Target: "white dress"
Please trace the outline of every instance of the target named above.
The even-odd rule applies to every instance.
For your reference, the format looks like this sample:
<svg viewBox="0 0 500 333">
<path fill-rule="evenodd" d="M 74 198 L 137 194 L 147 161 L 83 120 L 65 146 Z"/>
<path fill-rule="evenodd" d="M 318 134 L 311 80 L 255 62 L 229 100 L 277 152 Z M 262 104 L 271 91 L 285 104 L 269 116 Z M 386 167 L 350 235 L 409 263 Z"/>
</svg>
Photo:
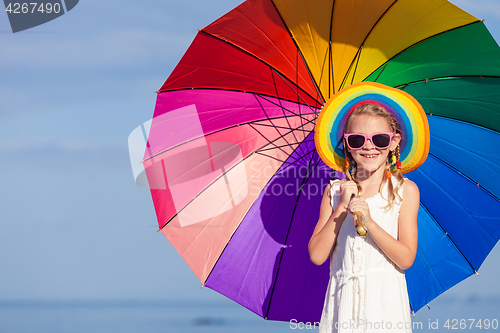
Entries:
<svg viewBox="0 0 500 333">
<path fill-rule="evenodd" d="M 356 232 L 352 215 L 348 213 L 339 232 L 336 245 L 331 256 L 330 267 L 330 279 L 326 295 L 319 329 L 319 333 L 342 332 L 411 332 L 411 316 L 404 272 L 391 261 L 379 248 L 369 234 L 365 237 L 360 237 Z M 383 186 L 383 196 L 379 193 L 372 197 L 365 199 L 368 203 L 372 219 L 394 238 L 398 239 L 398 218 L 401 205 L 401 201 L 396 199 L 391 210 L 387 211 L 382 207 L 387 206 L 387 186 Z M 331 204 L 333 209 L 338 205 L 340 191 L 340 181 L 332 181 Z M 403 193 L 402 187 L 399 192 L 401 198 Z"/>
</svg>

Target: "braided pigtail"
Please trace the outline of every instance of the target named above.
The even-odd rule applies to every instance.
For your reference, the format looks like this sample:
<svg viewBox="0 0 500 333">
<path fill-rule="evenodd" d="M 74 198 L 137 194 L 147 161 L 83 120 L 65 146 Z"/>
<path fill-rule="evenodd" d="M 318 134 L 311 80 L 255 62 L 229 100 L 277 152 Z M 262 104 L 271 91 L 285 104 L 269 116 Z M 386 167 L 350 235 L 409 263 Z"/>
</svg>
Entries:
<svg viewBox="0 0 500 333">
<path fill-rule="evenodd" d="M 356 178 L 357 166 L 357 164 L 354 159 L 350 158 L 350 154 L 348 153 L 346 149 L 345 148 L 346 162 L 346 166 L 344 172 L 348 180 L 353 181 L 356 183 L 358 191 L 358 197 L 362 192 L 361 187 L 358 182 Z M 347 146 L 344 139 L 344 147 L 348 147 Z"/>
<path fill-rule="evenodd" d="M 400 149 L 399 144 L 394 151 L 396 163 L 396 169 L 394 173 L 393 173 L 397 180 L 398 181 L 396 186 L 393 191 L 397 194 L 399 200 L 403 200 L 399 194 L 399 189 L 403 186 L 404 182 L 404 179 L 401 172 L 400 152 Z"/>
<path fill-rule="evenodd" d="M 383 207 L 386 209 L 390 209 L 392 206 L 397 196 L 399 201 L 403 199 L 399 194 L 399 190 L 402 186 L 404 182 L 404 179 L 401 173 L 400 152 L 399 144 L 394 151 L 390 151 L 388 157 L 386 164 L 386 173 L 392 175 L 383 178 L 382 184 L 387 184 L 388 188 L 388 193 L 389 197 L 387 198 L 388 202 L 387 206 Z M 396 179 L 397 183 L 395 188 L 393 184 L 392 177 Z M 385 182 L 386 179 L 390 181 Z"/>
</svg>

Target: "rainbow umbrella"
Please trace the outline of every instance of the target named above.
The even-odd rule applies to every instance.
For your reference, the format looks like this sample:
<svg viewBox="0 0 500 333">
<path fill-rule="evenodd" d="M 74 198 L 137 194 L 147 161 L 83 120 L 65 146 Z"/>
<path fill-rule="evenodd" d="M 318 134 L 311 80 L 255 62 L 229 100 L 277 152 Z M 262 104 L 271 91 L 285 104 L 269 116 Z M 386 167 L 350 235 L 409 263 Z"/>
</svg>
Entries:
<svg viewBox="0 0 500 333">
<path fill-rule="evenodd" d="M 341 176 L 326 166 L 316 152 L 314 141 L 315 120 L 326 101 L 339 90 L 359 81 L 373 81 L 408 91 L 420 102 L 427 114 L 431 137 L 429 157 L 419 169 L 406 175 L 420 187 L 419 242 L 416 262 L 406 273 L 411 306 L 414 312 L 455 284 L 476 272 L 499 238 L 500 159 L 495 152 L 500 143 L 500 49 L 481 21 L 445 0 L 349 0 L 248 0 L 200 31 L 179 63 L 158 92 L 156 105 L 148 136 L 144 165 L 160 229 L 204 285 L 230 298 L 264 318 L 275 320 L 319 321 L 329 277 L 328 263 L 318 267 L 310 262 L 307 245 L 318 218 L 322 194 L 330 179 Z"/>
</svg>

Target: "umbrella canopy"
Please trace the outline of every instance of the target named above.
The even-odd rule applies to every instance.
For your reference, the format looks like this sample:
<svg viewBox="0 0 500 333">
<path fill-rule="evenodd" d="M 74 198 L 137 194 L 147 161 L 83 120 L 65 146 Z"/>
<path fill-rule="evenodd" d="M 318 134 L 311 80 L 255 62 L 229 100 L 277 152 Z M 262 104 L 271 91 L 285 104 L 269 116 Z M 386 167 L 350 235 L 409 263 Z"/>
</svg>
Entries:
<svg viewBox="0 0 500 333">
<path fill-rule="evenodd" d="M 406 175 L 420 187 L 419 242 L 415 263 L 406 273 L 411 306 L 414 311 L 477 270 L 499 238 L 500 159 L 495 152 L 500 142 L 500 49 L 481 21 L 445 0 L 400 1 L 340 0 L 248 0 L 199 32 L 184 56 L 159 91 L 144 158 L 144 164 L 160 229 L 204 285 L 223 294 L 263 317 L 273 320 L 319 321 L 329 275 L 328 263 L 318 267 L 310 262 L 307 245 L 318 218 L 322 194 L 330 179 L 341 176 L 325 165 L 316 152 L 314 141 L 315 120 L 326 101 L 336 92 L 354 83 L 365 81 L 377 82 L 404 90 L 417 98 L 427 114 L 431 137 L 429 157 L 419 169 Z"/>
</svg>

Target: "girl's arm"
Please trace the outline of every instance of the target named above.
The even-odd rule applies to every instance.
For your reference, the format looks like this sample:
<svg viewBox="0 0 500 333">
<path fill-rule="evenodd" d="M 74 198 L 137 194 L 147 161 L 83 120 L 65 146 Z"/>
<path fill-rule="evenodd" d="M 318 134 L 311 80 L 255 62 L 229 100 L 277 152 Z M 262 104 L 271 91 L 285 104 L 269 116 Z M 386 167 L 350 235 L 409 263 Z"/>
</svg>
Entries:
<svg viewBox="0 0 500 333">
<path fill-rule="evenodd" d="M 346 198 L 350 198 L 351 193 L 357 193 L 357 188 L 355 182 L 343 182 L 340 186 L 341 193 L 337 207 L 333 211 L 330 202 L 330 197 L 331 185 L 328 185 L 325 189 L 322 200 L 320 210 L 320 216 L 309 242 L 308 247 L 311 261 L 317 265 L 322 265 L 329 257 L 335 245 L 340 228 L 347 214 L 347 205 Z"/>
<path fill-rule="evenodd" d="M 399 267 L 404 270 L 411 267 L 416 256 L 418 236 L 417 222 L 417 218 L 420 199 L 419 194 L 419 190 L 416 184 L 409 180 L 405 180 L 403 187 L 403 193 L 404 199 L 401 206 L 398 223 L 399 224 L 398 233 L 398 240 L 395 239 L 370 218 L 372 217 L 364 211 L 361 212 L 366 216 L 364 222 L 370 235 L 384 253 Z M 354 206 L 349 208 L 353 211 L 359 210 Z M 353 199 L 353 202 L 359 203 L 359 199 Z M 367 205 L 365 201 L 367 210 Z"/>
</svg>

